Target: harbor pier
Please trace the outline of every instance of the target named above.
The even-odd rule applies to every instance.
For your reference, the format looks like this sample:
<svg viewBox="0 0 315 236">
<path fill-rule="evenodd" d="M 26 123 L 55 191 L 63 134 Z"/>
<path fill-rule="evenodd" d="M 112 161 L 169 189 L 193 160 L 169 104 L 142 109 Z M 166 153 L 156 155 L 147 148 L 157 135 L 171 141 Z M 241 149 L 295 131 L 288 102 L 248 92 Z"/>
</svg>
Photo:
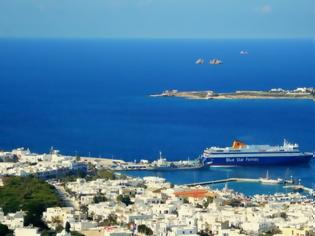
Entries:
<svg viewBox="0 0 315 236">
<path fill-rule="evenodd" d="M 312 195 L 314 195 L 315 192 L 314 189 L 306 187 L 300 184 L 296 185 L 290 185 L 284 186 L 284 188 L 293 189 L 295 191 L 301 191 L 306 192 Z"/>
<path fill-rule="evenodd" d="M 186 186 L 191 187 L 196 186 L 200 186 L 216 184 L 222 183 L 235 182 L 251 182 L 256 183 L 260 182 L 260 179 L 250 178 L 225 178 L 227 179 L 213 180 L 201 182 L 198 182 L 194 183 L 186 184 Z"/>
<path fill-rule="evenodd" d="M 185 186 L 190 187 L 201 186 L 217 184 L 223 183 L 236 182 L 258 183 L 263 183 L 260 178 L 225 178 L 227 179 L 212 180 L 200 182 L 191 183 L 189 184 L 185 184 Z M 279 184 L 283 185 L 284 184 L 283 188 L 291 189 L 295 191 L 302 191 L 309 194 L 313 196 L 315 196 L 315 190 L 311 188 L 306 187 L 300 184 L 290 184 L 286 185 L 285 180 L 284 182 L 275 183 L 273 184 Z"/>
</svg>

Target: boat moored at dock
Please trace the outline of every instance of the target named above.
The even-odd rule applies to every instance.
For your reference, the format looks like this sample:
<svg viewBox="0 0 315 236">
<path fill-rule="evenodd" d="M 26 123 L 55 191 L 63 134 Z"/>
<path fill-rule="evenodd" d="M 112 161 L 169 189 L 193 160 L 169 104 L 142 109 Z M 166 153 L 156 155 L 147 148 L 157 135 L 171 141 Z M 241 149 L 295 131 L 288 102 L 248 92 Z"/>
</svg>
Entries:
<svg viewBox="0 0 315 236">
<path fill-rule="evenodd" d="M 280 178 L 276 179 L 271 179 L 269 176 L 269 172 L 267 169 L 267 172 L 266 177 L 262 178 L 259 179 L 262 184 L 281 184 L 285 182 Z"/>
<path fill-rule="evenodd" d="M 160 171 L 181 170 L 187 170 L 200 169 L 204 167 L 202 161 L 201 163 L 199 159 L 190 160 L 168 161 L 162 154 L 162 152 L 159 153 L 159 157 L 158 159 L 151 162 L 147 160 L 142 160 L 139 162 L 126 162 L 121 164 L 114 169 L 117 170 L 145 170 Z"/>
<path fill-rule="evenodd" d="M 202 164 L 209 166 L 240 166 L 281 165 L 292 165 L 302 163 L 308 163 L 314 156 L 314 154 L 310 152 L 300 152 L 298 144 L 292 144 L 284 140 L 283 146 L 257 145 L 247 145 L 240 141 L 234 141 L 232 147 L 227 147 L 223 148 L 217 147 L 213 147 L 205 149 L 201 157 Z"/>
</svg>

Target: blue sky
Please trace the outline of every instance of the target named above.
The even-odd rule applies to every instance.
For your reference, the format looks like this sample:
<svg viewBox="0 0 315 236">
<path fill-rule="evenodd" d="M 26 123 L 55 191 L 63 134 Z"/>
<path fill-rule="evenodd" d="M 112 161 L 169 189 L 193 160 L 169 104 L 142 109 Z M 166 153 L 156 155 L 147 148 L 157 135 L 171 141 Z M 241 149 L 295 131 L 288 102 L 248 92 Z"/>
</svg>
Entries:
<svg viewBox="0 0 315 236">
<path fill-rule="evenodd" d="M 100 37 L 115 38 L 278 38 L 315 37 L 315 0 L 194 0 L 0 0 L 0 37 L 36 37 L 79 38 L 83 37 L 96 38 Z"/>
</svg>

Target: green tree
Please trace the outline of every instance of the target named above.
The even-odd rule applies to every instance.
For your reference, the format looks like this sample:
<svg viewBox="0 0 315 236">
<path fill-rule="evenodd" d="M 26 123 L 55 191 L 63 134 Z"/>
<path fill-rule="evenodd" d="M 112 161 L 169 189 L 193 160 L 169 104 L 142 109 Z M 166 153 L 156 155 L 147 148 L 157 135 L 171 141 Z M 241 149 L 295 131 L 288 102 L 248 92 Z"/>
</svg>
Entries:
<svg viewBox="0 0 315 236">
<path fill-rule="evenodd" d="M 67 221 L 65 225 L 65 230 L 68 234 L 70 231 L 71 226 L 69 222 Z"/>
<path fill-rule="evenodd" d="M 117 215 L 113 214 L 110 214 L 104 221 L 99 224 L 101 226 L 108 226 L 117 225 Z"/>
<path fill-rule="evenodd" d="M 287 212 L 281 212 L 280 215 L 280 217 L 286 220 L 288 217 L 286 213 Z"/>
<path fill-rule="evenodd" d="M 3 235 L 4 236 L 10 233 L 12 233 L 12 230 L 11 232 L 7 226 L 0 223 L 0 235 L 2 236 Z"/>
<path fill-rule="evenodd" d="M 42 229 L 46 229 L 47 228 L 42 220 L 42 214 L 48 207 L 63 206 L 62 202 L 57 193 L 55 188 L 44 181 L 33 177 L 3 177 L 4 186 L 0 188 L 0 206 L 3 210 L 5 214 L 22 210 L 26 212 L 24 220 L 25 225 L 29 225 L 31 224 Z"/>
<path fill-rule="evenodd" d="M 203 208 L 203 206 L 198 203 L 197 202 L 196 208 Z"/>
<path fill-rule="evenodd" d="M 189 202 L 190 201 L 186 198 L 184 198 L 183 201 L 184 204 L 188 204 Z"/>
<path fill-rule="evenodd" d="M 148 226 L 141 224 L 143 225 L 139 225 L 138 228 L 138 232 L 141 233 L 142 233 L 146 235 L 153 235 L 153 232 L 151 228 L 147 227 Z"/>
<path fill-rule="evenodd" d="M 104 195 L 99 194 L 95 196 L 93 200 L 94 200 L 94 203 L 104 202 L 108 200 Z"/>
<path fill-rule="evenodd" d="M 238 199 L 230 199 L 232 200 L 228 200 L 226 203 L 226 205 L 229 205 L 233 207 L 238 207 L 242 206 L 242 204 L 240 200 Z"/>
<path fill-rule="evenodd" d="M 76 231 L 72 231 L 74 232 L 71 232 L 71 236 L 84 236 L 84 235 Z"/>
<path fill-rule="evenodd" d="M 99 178 L 110 180 L 115 180 L 116 178 L 115 173 L 113 171 L 104 169 L 100 169 L 102 170 L 97 170 L 96 175 L 96 176 L 94 177 Z"/>
<path fill-rule="evenodd" d="M 63 227 L 61 224 L 58 224 L 55 229 L 56 232 L 58 233 L 62 232 L 64 228 Z"/>
<path fill-rule="evenodd" d="M 126 195 L 118 195 L 117 197 L 117 201 L 119 201 L 123 203 L 128 206 L 134 203 L 132 201 L 131 203 L 130 197 Z"/>
<path fill-rule="evenodd" d="M 209 196 L 208 198 L 207 196 L 207 198 L 203 205 L 205 207 L 203 208 L 207 208 L 209 205 L 209 204 L 213 202 L 213 198 Z"/>
<path fill-rule="evenodd" d="M 198 232 L 197 234 L 201 236 L 212 236 L 210 234 L 202 230 L 203 231 Z"/>
</svg>

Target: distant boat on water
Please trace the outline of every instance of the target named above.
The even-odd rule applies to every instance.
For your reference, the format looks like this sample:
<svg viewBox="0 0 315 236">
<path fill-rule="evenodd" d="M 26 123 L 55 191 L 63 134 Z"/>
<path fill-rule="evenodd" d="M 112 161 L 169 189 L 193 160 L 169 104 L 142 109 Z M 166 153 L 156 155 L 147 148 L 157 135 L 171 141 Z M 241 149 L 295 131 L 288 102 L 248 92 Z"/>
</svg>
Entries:
<svg viewBox="0 0 315 236">
<path fill-rule="evenodd" d="M 239 52 L 241 53 L 239 54 L 244 55 L 248 55 L 248 51 L 244 50 L 243 50 Z"/>
<path fill-rule="evenodd" d="M 204 64 L 204 59 L 200 58 L 196 60 L 195 64 Z"/>
<path fill-rule="evenodd" d="M 216 65 L 224 63 L 220 60 L 216 58 L 215 58 L 211 60 L 210 59 L 209 64 Z"/>
</svg>

